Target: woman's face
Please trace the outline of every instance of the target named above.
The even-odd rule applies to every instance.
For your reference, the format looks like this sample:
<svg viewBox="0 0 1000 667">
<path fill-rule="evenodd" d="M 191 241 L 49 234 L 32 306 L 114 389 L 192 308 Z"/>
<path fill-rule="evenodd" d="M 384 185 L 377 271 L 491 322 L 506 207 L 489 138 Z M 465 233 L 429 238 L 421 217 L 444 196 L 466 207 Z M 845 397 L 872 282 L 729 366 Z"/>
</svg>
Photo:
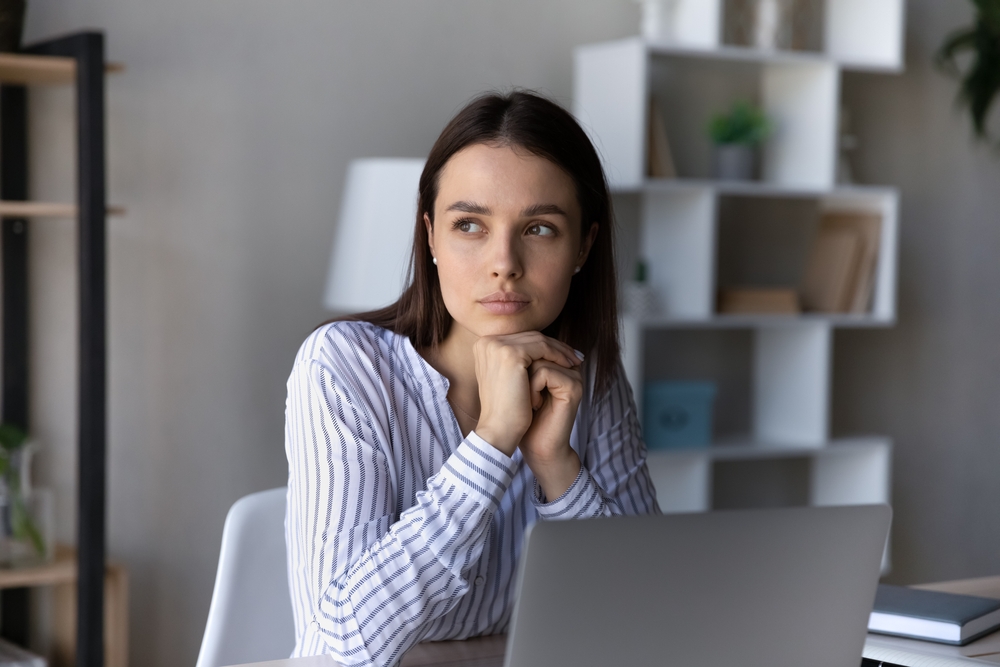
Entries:
<svg viewBox="0 0 1000 667">
<path fill-rule="evenodd" d="M 573 182 L 568 174 L 553 163 L 517 147 L 474 144 L 454 154 L 440 171 L 433 226 L 425 215 L 431 253 L 435 257 L 444 302 L 456 325 L 477 336 L 505 334 L 544 329 L 556 319 L 565 303 L 575 269 L 583 265 L 598 228 L 593 223 L 586 238 L 581 238 L 581 214 Z"/>
</svg>

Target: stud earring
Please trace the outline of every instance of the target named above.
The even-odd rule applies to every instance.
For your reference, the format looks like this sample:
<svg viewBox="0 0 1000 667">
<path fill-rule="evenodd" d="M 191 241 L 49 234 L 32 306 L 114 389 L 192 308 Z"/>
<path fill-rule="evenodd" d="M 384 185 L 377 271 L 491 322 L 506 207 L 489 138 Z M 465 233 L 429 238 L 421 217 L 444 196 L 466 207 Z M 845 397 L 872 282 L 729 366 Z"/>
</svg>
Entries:
<svg viewBox="0 0 1000 667">
<path fill-rule="evenodd" d="M 579 266 L 575 268 L 573 274 L 574 272 L 574 275 L 580 272 L 581 268 Z"/>
<path fill-rule="evenodd" d="M 432 258 L 432 263 L 436 266 L 438 263 L 436 257 Z"/>
</svg>

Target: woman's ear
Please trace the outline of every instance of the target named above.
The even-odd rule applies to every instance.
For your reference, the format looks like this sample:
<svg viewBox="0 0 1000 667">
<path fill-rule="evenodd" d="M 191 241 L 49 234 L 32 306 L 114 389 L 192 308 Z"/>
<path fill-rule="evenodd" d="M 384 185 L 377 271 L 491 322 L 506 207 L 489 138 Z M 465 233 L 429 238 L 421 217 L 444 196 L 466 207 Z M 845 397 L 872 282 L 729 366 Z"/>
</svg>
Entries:
<svg viewBox="0 0 1000 667">
<path fill-rule="evenodd" d="M 423 219 L 426 230 L 429 249 L 433 257 L 435 254 L 434 245 L 433 226 L 430 219 L 428 214 L 424 212 Z"/>
<path fill-rule="evenodd" d="M 577 266 L 582 267 L 586 260 L 596 238 L 599 227 L 598 223 L 594 222 L 590 227 L 586 236 L 582 238 L 580 253 L 578 257 Z"/>
</svg>

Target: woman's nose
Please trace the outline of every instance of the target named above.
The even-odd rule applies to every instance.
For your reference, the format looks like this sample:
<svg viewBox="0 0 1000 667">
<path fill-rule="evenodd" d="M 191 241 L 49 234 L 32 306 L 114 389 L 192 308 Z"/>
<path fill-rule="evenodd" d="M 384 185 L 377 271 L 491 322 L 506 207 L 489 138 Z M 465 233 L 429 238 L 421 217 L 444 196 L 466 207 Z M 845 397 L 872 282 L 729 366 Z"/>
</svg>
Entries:
<svg viewBox="0 0 1000 667">
<path fill-rule="evenodd" d="M 522 274 L 523 268 L 517 239 L 505 235 L 499 238 L 495 237 L 491 261 L 492 274 L 496 277 L 505 278 L 517 278 Z"/>
</svg>

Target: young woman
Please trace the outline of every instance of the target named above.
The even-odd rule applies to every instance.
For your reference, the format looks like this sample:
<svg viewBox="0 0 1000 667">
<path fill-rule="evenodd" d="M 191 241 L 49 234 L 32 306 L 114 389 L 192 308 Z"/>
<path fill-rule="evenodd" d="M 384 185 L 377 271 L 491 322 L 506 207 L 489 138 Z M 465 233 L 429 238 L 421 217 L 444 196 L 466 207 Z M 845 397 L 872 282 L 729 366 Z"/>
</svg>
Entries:
<svg viewBox="0 0 1000 667">
<path fill-rule="evenodd" d="M 286 532 L 290 582 L 297 636 L 294 656 L 330 653 L 342 664 L 392 665 L 418 641 L 454 639 L 505 632 L 511 614 L 515 568 L 526 529 L 533 521 L 658 512 L 633 399 L 621 367 L 618 339 L 612 214 L 608 190 L 597 153 L 578 124 L 559 105 L 527 92 L 476 98 L 449 123 L 433 147 L 420 181 L 410 284 L 395 305 L 321 326 L 302 344 L 288 382 L 286 440 L 289 474 Z"/>
</svg>

